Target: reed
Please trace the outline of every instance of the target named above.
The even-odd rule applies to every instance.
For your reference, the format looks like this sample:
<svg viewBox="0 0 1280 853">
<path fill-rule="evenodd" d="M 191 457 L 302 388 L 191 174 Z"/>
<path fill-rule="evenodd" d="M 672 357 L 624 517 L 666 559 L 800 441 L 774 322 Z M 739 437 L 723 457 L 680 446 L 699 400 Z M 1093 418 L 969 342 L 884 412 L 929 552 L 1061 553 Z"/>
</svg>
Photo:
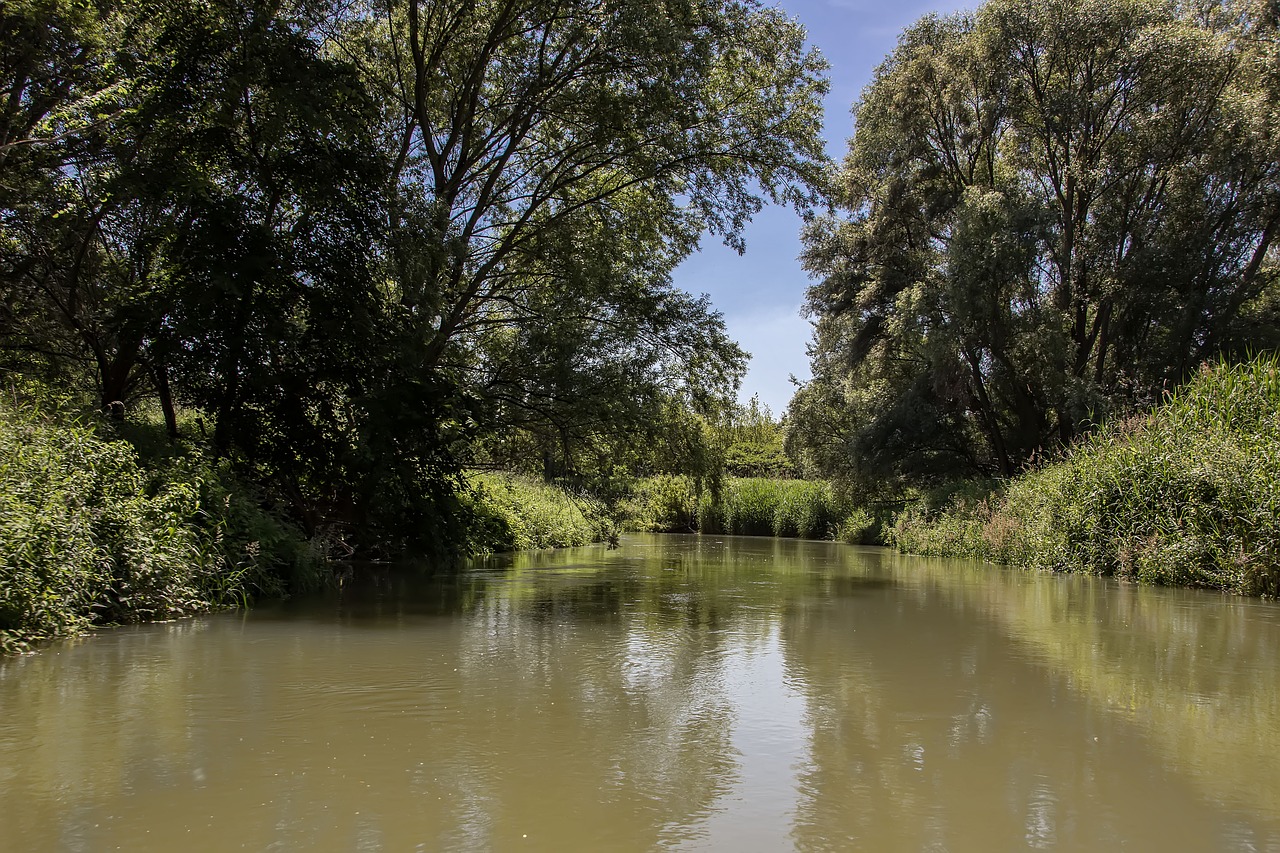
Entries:
<svg viewBox="0 0 1280 853">
<path fill-rule="evenodd" d="M 77 420 L 66 412 L 35 403 L 7 401 L 0 405 L 0 652 L 22 651 L 38 640 L 76 633 L 92 626 L 162 620 L 243 604 L 317 579 L 321 561 L 294 530 L 266 512 L 226 467 L 195 447 L 168 450 L 164 458 L 141 461 L 132 444 L 111 434 L 113 426 Z"/>
<path fill-rule="evenodd" d="M 611 539 L 615 536 L 612 523 L 602 504 L 588 496 L 571 494 L 560 488 L 524 476 L 504 473 L 473 472 L 468 477 L 469 490 L 466 497 L 474 518 L 467 548 L 473 553 L 489 553 L 575 546 Z"/>
<path fill-rule="evenodd" d="M 956 502 L 943 512 L 914 509 L 900 515 L 893 526 L 892 538 L 901 550 L 932 555 L 968 557 L 1058 571 L 1072 571 L 1134 579 L 1147 583 L 1185 585 L 1272 596 L 1280 594 L 1280 365 L 1274 357 L 1262 357 L 1244 365 L 1210 364 L 1153 412 L 1108 425 L 1057 461 L 1014 480 L 999 494 Z"/>
<path fill-rule="evenodd" d="M 796 538 L 843 539 L 860 543 L 878 539 L 881 522 L 865 509 L 854 506 L 827 482 L 762 478 L 731 478 L 725 481 L 717 495 L 707 488 L 698 493 L 691 478 L 663 476 L 638 481 L 629 498 L 620 503 L 620 525 L 629 530 L 769 536 Z"/>
</svg>

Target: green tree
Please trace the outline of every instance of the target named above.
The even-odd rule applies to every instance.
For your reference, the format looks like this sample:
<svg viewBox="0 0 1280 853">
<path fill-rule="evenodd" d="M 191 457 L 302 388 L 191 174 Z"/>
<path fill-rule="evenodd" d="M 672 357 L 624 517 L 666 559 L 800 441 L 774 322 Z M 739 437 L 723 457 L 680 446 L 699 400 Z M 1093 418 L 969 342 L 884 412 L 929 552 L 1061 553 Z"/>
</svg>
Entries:
<svg viewBox="0 0 1280 853">
<path fill-rule="evenodd" d="M 781 421 L 775 420 L 769 406 L 760 402 L 758 395 L 753 395 L 746 405 L 735 405 L 720 428 L 723 436 L 726 469 L 729 474 L 739 477 L 789 478 L 796 474 L 785 450 L 784 439 L 788 427 L 785 416 Z"/>
<path fill-rule="evenodd" d="M 866 484 L 976 474 L 1010 476 L 1038 451 L 1054 449 L 1106 415 L 1151 401 L 1204 359 L 1231 347 L 1256 345 L 1240 322 L 1275 287 L 1274 236 L 1280 217 L 1280 172 L 1265 61 L 1240 35 L 1248 10 L 1220 7 L 1199 13 L 1141 0 L 992 0 L 974 14 L 924 18 L 907 31 L 856 107 L 856 132 L 840 176 L 844 216 L 821 221 L 806 233 L 806 265 L 821 280 L 810 290 L 808 307 L 817 318 L 813 380 L 793 402 L 793 447 L 813 465 Z"/>
<path fill-rule="evenodd" d="M 115 41 L 124 18 L 101 4 L 20 0 L 0 8 L 0 81 L 4 94 L 0 107 L 0 282 L 4 297 L 0 305 L 0 355 L 6 367 L 29 369 L 65 381 L 110 360 L 110 332 L 90 318 L 101 293 L 91 284 L 102 264 L 101 225 L 111 211 L 100 175 L 113 140 L 112 125 L 128 107 L 130 89 L 115 59 Z"/>
<path fill-rule="evenodd" d="M 804 46 L 803 29 L 780 13 L 753 3 L 697 2 L 552 3 L 545 0 L 502 0 L 457 6 L 412 0 L 353 6 L 332 33 L 332 49 L 360 64 L 382 107 L 381 144 L 394 161 L 387 193 L 388 250 L 382 260 L 388 309 L 402 321 L 395 339 L 395 381 L 369 394 L 398 396 L 407 376 L 442 390 L 434 405 L 382 406 L 379 428 L 399 437 L 453 422 L 463 423 L 491 449 L 525 435 L 538 447 L 544 475 L 583 474 L 609 457 L 638 455 L 663 413 L 679 400 L 706 413 L 732 398 L 743 360 L 707 304 L 673 290 L 669 274 L 708 230 L 741 248 L 740 229 L 766 199 L 807 210 L 818 200 L 825 162 L 820 137 L 823 62 Z"/>
<path fill-rule="evenodd" d="M 669 273 L 708 230 L 739 246 L 742 226 L 766 199 L 806 209 L 817 200 L 824 164 L 819 132 L 823 65 L 793 21 L 756 3 L 499 0 L 457 6 L 420 0 L 338 4 L 324 0 L 226 0 L 136 4 L 20 0 L 1 9 L 0 150 L 0 341 L 6 369 L 42 373 L 88 387 L 104 406 L 158 393 L 175 428 L 174 401 L 196 406 L 213 420 L 212 442 L 311 525 L 343 523 L 387 543 L 460 541 L 449 521 L 474 441 L 522 430 L 582 468 L 586 457 L 636 453 L 666 414 L 684 405 L 708 413 L 733 395 L 743 357 L 707 303 L 673 289 Z"/>
</svg>

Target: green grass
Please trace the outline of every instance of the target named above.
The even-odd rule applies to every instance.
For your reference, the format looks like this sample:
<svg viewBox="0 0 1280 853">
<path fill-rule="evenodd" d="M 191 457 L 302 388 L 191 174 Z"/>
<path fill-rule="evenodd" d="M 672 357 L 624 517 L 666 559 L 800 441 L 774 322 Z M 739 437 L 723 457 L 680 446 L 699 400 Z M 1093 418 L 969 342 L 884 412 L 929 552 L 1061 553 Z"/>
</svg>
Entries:
<svg viewBox="0 0 1280 853">
<path fill-rule="evenodd" d="M 207 454 L 194 447 L 173 448 L 144 465 L 130 442 L 111 436 L 112 426 L 77 421 L 64 410 L 8 400 L 0 404 L 0 651 L 19 652 L 39 640 L 76 633 L 92 626 L 162 620 L 233 606 L 316 581 L 320 562 L 295 531 L 261 509 L 250 491 Z"/>
<path fill-rule="evenodd" d="M 585 496 L 573 496 L 561 489 L 524 476 L 510 474 L 474 472 L 467 477 L 470 491 L 466 498 L 475 516 L 467 549 L 474 554 L 576 546 L 614 538 L 613 525 L 601 504 Z"/>
<path fill-rule="evenodd" d="M 616 513 L 621 527 L 632 532 L 695 532 L 698 528 L 699 498 L 693 478 L 683 475 L 660 475 L 637 480 L 628 495 L 618 502 Z"/>
<path fill-rule="evenodd" d="M 706 488 L 699 495 L 689 477 L 660 476 L 638 481 L 629 499 L 620 503 L 620 525 L 627 530 L 770 536 L 793 538 L 843 539 L 855 543 L 877 542 L 882 522 L 866 510 L 855 507 L 827 482 L 762 478 L 729 478 L 716 497 Z"/>
<path fill-rule="evenodd" d="M 1150 414 L 1108 426 L 1056 462 L 1014 480 L 1000 495 L 957 501 L 946 511 L 909 510 L 898 517 L 891 535 L 901 550 L 930 555 L 968 557 L 1044 569 L 1129 578 L 1148 583 L 1196 586 L 1254 595 L 1280 595 L 1280 366 L 1275 358 L 1261 358 L 1243 366 L 1211 365 Z"/>
</svg>

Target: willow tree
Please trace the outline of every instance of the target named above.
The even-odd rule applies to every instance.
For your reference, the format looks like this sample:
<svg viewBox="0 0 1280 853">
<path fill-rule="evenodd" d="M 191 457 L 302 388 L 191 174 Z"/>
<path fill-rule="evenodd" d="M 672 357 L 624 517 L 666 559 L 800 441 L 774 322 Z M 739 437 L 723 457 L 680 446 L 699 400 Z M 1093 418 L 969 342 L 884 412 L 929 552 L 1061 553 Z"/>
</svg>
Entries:
<svg viewBox="0 0 1280 853">
<path fill-rule="evenodd" d="M 1225 6 L 1186 8 L 1145 0 L 992 0 L 973 14 L 925 18 L 908 29 L 855 108 L 856 131 L 841 173 L 841 201 L 848 213 L 819 222 L 806 234 L 806 266 L 819 279 L 807 301 L 817 320 L 813 379 L 793 403 L 792 445 L 815 464 L 862 480 L 1015 473 L 1035 452 L 1060 446 L 1097 419 L 1154 398 L 1206 357 L 1251 344 L 1243 319 L 1256 313 L 1276 284 L 1273 247 L 1280 216 L 1280 171 L 1265 42 L 1242 36 L 1249 11 Z"/>
</svg>

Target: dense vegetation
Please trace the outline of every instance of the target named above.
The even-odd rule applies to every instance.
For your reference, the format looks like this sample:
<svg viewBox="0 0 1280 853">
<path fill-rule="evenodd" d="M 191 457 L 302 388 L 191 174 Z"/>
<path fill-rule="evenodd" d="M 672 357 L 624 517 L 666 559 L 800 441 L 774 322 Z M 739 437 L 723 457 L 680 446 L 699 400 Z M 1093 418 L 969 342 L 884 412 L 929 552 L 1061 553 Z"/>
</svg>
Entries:
<svg viewBox="0 0 1280 853">
<path fill-rule="evenodd" d="M 51 405 L 18 407 L 10 396 L 0 402 L 0 651 L 20 650 L 32 640 L 74 632 L 90 625 L 162 620 L 244 603 L 256 597 L 307 588 L 319 582 L 320 554 L 274 516 L 260 508 L 258 496 L 232 474 L 228 466 L 197 444 L 169 445 L 139 426 L 122 433 L 112 425 L 77 423 Z"/>
<path fill-rule="evenodd" d="M 708 234 L 741 249 L 743 227 L 766 200 L 807 212 L 820 200 L 826 160 L 819 134 L 825 67 L 794 20 L 753 0 L 624 0 L 614 3 L 495 0 L 463 4 L 426 0 L 186 0 L 122 4 L 106 0 L 14 0 L 0 6 L 0 371 L 6 388 L 61 388 L 72 402 L 52 413 L 19 399 L 4 414 L 7 452 L 0 630 L 44 636 L 89 624 L 178 615 L 284 589 L 292 572 L 270 553 L 273 539 L 366 557 L 570 544 L 612 533 L 588 490 L 612 499 L 636 476 L 675 469 L 719 477 L 709 424 L 724 422 L 746 360 L 707 301 L 673 287 L 669 273 Z M 534 473 L 567 489 L 551 492 L 523 479 L 467 474 L 493 466 Z M 119 438 L 144 434 L 158 422 L 169 441 L 148 439 L 142 456 Z"/>
<path fill-rule="evenodd" d="M 743 227 L 766 200 L 810 214 L 833 193 L 820 135 L 825 66 L 796 22 L 754 0 L 488 0 L 460 5 L 434 0 L 188 0 L 119 4 L 105 0 L 12 0 L 0 10 L 0 376 L 13 392 L 1 411 L 0 626 L 8 644 L 94 624 L 183 615 L 313 582 L 320 552 L 380 556 L 546 547 L 612 538 L 620 528 L 878 539 L 890 508 L 919 495 L 999 479 L 999 496 L 907 510 L 893 528 L 900 547 L 1253 592 L 1277 593 L 1270 494 L 1276 405 L 1273 362 L 1206 371 L 1155 415 L 1142 415 L 1207 363 L 1280 348 L 1280 22 L 1271 3 L 1243 0 L 1191 4 L 1128 0 L 991 0 L 973 13 L 926 17 L 908 30 L 855 107 L 857 130 L 833 187 L 837 210 L 805 230 L 814 373 L 780 421 L 757 402 L 733 403 L 746 359 L 709 303 L 673 287 L 670 272 L 709 234 L 741 250 Z"/>
<path fill-rule="evenodd" d="M 817 221 L 806 234 L 806 264 L 819 280 L 807 299 L 817 323 L 812 380 L 796 396 L 789 411 L 791 445 L 808 475 L 835 477 L 863 492 L 894 495 L 958 478 L 1012 477 L 1034 458 L 1052 455 L 1101 423 L 1147 409 L 1208 360 L 1273 350 L 1279 342 L 1276 238 L 1280 220 L 1280 45 L 1274 4 L 1243 1 L 1194 4 L 1117 0 L 991 0 L 973 13 L 924 18 L 907 30 L 855 107 L 856 130 L 838 180 L 842 214 Z"/>
<path fill-rule="evenodd" d="M 955 501 L 943 511 L 912 510 L 899 515 L 892 534 L 902 549 L 925 554 L 972 557 L 1033 567 L 1126 577 L 1154 583 L 1195 585 L 1249 594 L 1280 595 L 1280 361 L 1270 357 L 1244 366 L 1209 366 L 1153 413 L 1110 424 L 1058 461 L 1012 481 L 1005 491 L 985 499 Z"/>
<path fill-rule="evenodd" d="M 310 535 L 333 533 L 363 554 L 465 547 L 474 517 L 463 471 L 476 464 L 538 465 L 544 478 L 609 482 L 616 461 L 643 473 L 698 454 L 703 427 L 731 401 L 746 359 L 708 303 L 671 286 L 670 271 L 709 233 L 740 247 L 742 227 L 765 200 L 807 211 L 818 201 L 825 162 L 820 136 L 824 65 L 791 19 L 752 0 L 624 0 L 614 3 L 495 0 L 464 4 L 422 0 L 188 0 L 126 4 L 97 0 L 13 0 L 0 13 L 0 372 L 83 392 L 127 424 L 153 400 L 175 436 L 182 411 L 198 413 L 212 452 Z"/>
<path fill-rule="evenodd" d="M 616 538 L 616 530 L 608 510 L 601 502 L 586 494 L 576 495 L 533 478 L 518 475 L 485 473 L 470 475 L 472 488 L 468 495 L 476 519 L 468 531 L 468 551 L 482 553 L 578 546 Z"/>
<path fill-rule="evenodd" d="M 805 263 L 816 279 L 807 306 L 816 321 L 812 380 L 797 392 L 788 413 L 787 448 L 804 476 L 828 477 L 860 500 L 903 501 L 889 535 L 905 550 L 1275 595 L 1280 577 L 1274 502 L 1280 400 L 1274 359 L 1229 367 L 1280 347 L 1280 156 L 1280 19 L 1273 4 L 1240 0 L 1194 4 L 1117 0 L 990 0 L 972 13 L 924 17 L 905 32 L 855 106 L 856 130 L 837 181 L 838 213 L 815 221 L 805 233 Z"/>
<path fill-rule="evenodd" d="M 717 490 L 698 489 L 692 477 L 667 475 L 648 478 L 635 483 L 631 492 L 618 503 L 619 524 L 624 530 L 837 539 L 856 544 L 866 544 L 879 541 L 884 519 L 876 517 L 864 507 L 856 506 L 827 482 L 768 478 L 733 478 L 723 482 Z"/>
</svg>

